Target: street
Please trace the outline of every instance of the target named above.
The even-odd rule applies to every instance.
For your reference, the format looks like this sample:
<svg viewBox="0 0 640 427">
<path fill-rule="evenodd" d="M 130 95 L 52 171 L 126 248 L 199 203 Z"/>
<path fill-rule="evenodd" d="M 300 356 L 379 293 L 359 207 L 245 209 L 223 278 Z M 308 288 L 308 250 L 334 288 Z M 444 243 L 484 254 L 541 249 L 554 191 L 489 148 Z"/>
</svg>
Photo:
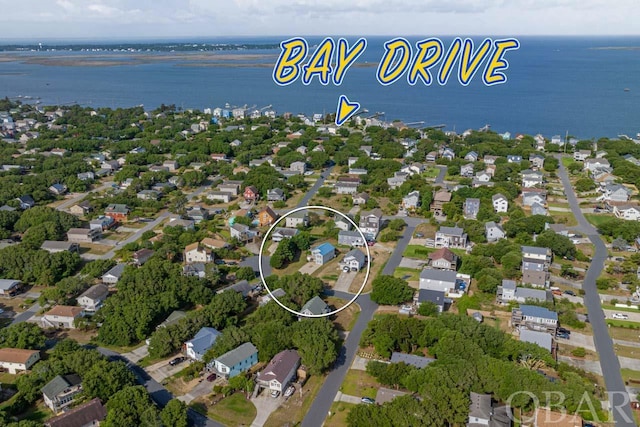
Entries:
<svg viewBox="0 0 640 427">
<path fill-rule="evenodd" d="M 569 204 L 582 232 L 589 237 L 596 250 L 585 276 L 583 284 L 584 296 L 584 302 L 589 314 L 589 319 L 593 329 L 595 347 L 599 355 L 601 368 L 609 396 L 609 400 L 616 426 L 620 427 L 627 426 L 631 427 L 636 425 L 634 421 L 626 388 L 621 376 L 619 361 L 615 353 L 612 340 L 608 332 L 607 326 L 595 282 L 600 275 L 604 267 L 604 263 L 608 256 L 607 248 L 594 227 L 587 221 L 582 212 L 572 187 L 566 170 L 560 158 L 559 167 L 559 173 Z"/>
<path fill-rule="evenodd" d="M 296 207 L 300 207 L 307 206 L 309 202 L 314 196 L 318 190 L 324 183 L 325 179 L 330 175 L 334 167 L 335 166 L 331 166 L 321 173 L 320 178 L 316 182 L 307 192 L 302 198 L 299 202 Z"/>
</svg>

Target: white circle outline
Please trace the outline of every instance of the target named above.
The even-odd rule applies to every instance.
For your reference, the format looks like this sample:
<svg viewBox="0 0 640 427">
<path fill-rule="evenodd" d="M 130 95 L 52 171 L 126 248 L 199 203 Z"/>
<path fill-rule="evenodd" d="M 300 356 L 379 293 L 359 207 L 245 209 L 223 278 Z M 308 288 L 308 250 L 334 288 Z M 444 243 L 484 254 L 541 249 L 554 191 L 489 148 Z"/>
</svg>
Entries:
<svg viewBox="0 0 640 427">
<path fill-rule="evenodd" d="M 264 236 L 262 240 L 258 257 L 258 264 L 261 281 L 267 290 L 272 299 L 279 305 L 286 310 L 297 316 L 311 318 L 318 318 L 327 317 L 338 313 L 346 308 L 353 303 L 361 294 L 368 280 L 371 266 L 371 261 L 370 250 L 363 232 L 351 218 L 343 213 L 333 208 L 317 205 L 311 205 L 309 206 L 297 207 L 286 213 L 275 221 Z M 363 239 L 367 254 L 367 269 L 364 281 L 360 288 L 353 298 L 343 306 L 331 312 L 325 314 L 309 315 L 298 312 L 284 305 L 273 295 L 266 282 L 263 271 L 262 264 L 262 254 L 268 237 L 280 221 L 292 214 L 304 210 L 313 210 L 311 209 L 322 210 L 327 210 L 343 217 L 351 223 L 359 233 Z"/>
</svg>

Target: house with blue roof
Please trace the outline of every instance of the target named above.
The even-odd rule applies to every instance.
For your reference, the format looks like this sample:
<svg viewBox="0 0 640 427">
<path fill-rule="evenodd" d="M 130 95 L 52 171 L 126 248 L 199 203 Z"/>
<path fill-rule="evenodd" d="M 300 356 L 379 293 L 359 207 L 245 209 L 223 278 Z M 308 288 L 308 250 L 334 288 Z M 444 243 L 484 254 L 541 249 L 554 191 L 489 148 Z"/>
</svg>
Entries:
<svg viewBox="0 0 640 427">
<path fill-rule="evenodd" d="M 313 259 L 316 264 L 322 265 L 327 262 L 334 258 L 335 258 L 335 248 L 331 243 L 325 242 L 312 249 L 311 252 Z"/>
<path fill-rule="evenodd" d="M 202 361 L 204 355 L 214 344 L 217 339 L 222 333 L 212 327 L 203 327 L 193 338 L 185 343 L 186 355 L 193 360 Z"/>
</svg>

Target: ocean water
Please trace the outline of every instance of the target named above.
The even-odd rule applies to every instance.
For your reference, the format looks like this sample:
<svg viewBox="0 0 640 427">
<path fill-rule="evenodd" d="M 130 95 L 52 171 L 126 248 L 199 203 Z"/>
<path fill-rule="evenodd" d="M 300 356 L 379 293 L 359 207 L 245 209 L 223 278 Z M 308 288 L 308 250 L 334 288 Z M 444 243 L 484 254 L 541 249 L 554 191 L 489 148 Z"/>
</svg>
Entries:
<svg viewBox="0 0 640 427">
<path fill-rule="evenodd" d="M 404 78 L 385 88 L 376 81 L 376 66 L 383 54 L 383 43 L 394 37 L 369 37 L 367 50 L 349 70 L 341 86 L 323 86 L 315 79 L 308 87 L 298 81 L 284 88 L 272 81 L 272 65 L 280 50 L 232 52 L 246 54 L 267 54 L 270 58 L 238 61 L 241 67 L 196 66 L 191 61 L 173 60 L 147 63 L 127 62 L 131 55 L 118 53 L 105 54 L 100 60 L 123 59 L 123 65 L 103 66 L 42 65 L 23 61 L 25 55 L 44 57 L 89 55 L 81 53 L 0 53 L 0 96 L 37 96 L 44 105 L 76 103 L 97 107 L 126 107 L 142 104 L 150 110 L 162 103 L 200 109 L 225 105 L 272 106 L 279 113 L 326 113 L 335 111 L 339 95 L 344 94 L 351 100 L 360 102 L 370 113 L 383 112 L 386 120 L 398 119 L 423 126 L 444 124 L 446 129 L 461 131 L 490 124 L 493 131 L 551 135 L 568 133 L 579 138 L 615 137 L 620 134 L 635 136 L 640 130 L 640 47 L 640 37 L 625 38 L 519 37 L 520 49 L 505 54 L 510 66 L 505 72 L 509 80 L 501 85 L 487 87 L 482 83 L 479 72 L 469 86 L 461 86 L 453 76 L 446 85 L 409 85 Z M 199 42 L 278 43 L 288 37 L 203 40 Z M 322 39 L 316 37 L 307 39 L 312 47 Z M 447 48 L 452 38 L 441 38 Z M 423 38 L 409 37 L 412 43 Z"/>
</svg>

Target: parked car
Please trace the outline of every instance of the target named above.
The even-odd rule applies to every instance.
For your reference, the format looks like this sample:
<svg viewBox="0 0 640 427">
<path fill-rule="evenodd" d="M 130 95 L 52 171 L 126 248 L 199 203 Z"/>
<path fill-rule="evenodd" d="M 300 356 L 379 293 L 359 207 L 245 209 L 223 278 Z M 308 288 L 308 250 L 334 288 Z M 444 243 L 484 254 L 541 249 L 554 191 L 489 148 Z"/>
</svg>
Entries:
<svg viewBox="0 0 640 427">
<path fill-rule="evenodd" d="M 425 236 L 421 233 L 416 233 L 415 236 L 417 238 L 422 238 Z"/>
<path fill-rule="evenodd" d="M 273 390 L 270 395 L 271 395 L 272 398 L 276 398 L 279 397 L 280 393 L 279 391 L 275 390 Z"/>
<path fill-rule="evenodd" d="M 215 259 L 214 262 L 214 264 L 218 265 L 222 265 L 225 264 L 225 261 L 221 259 Z"/>
<path fill-rule="evenodd" d="M 558 330 L 559 333 L 570 334 L 571 332 L 571 331 L 563 327 L 559 327 Z"/>
<path fill-rule="evenodd" d="M 171 366 L 174 366 L 179 364 L 185 361 L 186 359 L 186 357 L 177 357 L 175 358 L 169 362 L 170 367 Z"/>
<path fill-rule="evenodd" d="M 566 290 L 565 289 L 564 294 L 572 296 L 575 296 L 575 292 L 571 290 Z"/>
<path fill-rule="evenodd" d="M 370 246 L 374 246 L 376 242 L 374 241 L 367 241 L 367 245 Z"/>
<path fill-rule="evenodd" d="M 570 335 L 566 333 L 564 333 L 558 332 L 557 335 L 558 338 L 567 339 L 567 340 L 570 339 Z"/>
<path fill-rule="evenodd" d="M 629 318 L 628 315 L 621 313 L 614 313 L 612 316 L 613 319 L 627 320 Z"/>
<path fill-rule="evenodd" d="M 286 390 L 284 394 L 285 397 L 290 397 L 295 391 L 295 387 L 292 385 L 290 385 Z"/>
<path fill-rule="evenodd" d="M 208 376 L 207 376 L 206 380 L 209 382 L 213 382 L 217 377 L 218 376 L 214 373 L 213 373 Z"/>
<path fill-rule="evenodd" d="M 361 400 L 362 403 L 369 404 L 374 404 L 375 402 L 374 400 L 368 397 L 362 397 Z"/>
</svg>

